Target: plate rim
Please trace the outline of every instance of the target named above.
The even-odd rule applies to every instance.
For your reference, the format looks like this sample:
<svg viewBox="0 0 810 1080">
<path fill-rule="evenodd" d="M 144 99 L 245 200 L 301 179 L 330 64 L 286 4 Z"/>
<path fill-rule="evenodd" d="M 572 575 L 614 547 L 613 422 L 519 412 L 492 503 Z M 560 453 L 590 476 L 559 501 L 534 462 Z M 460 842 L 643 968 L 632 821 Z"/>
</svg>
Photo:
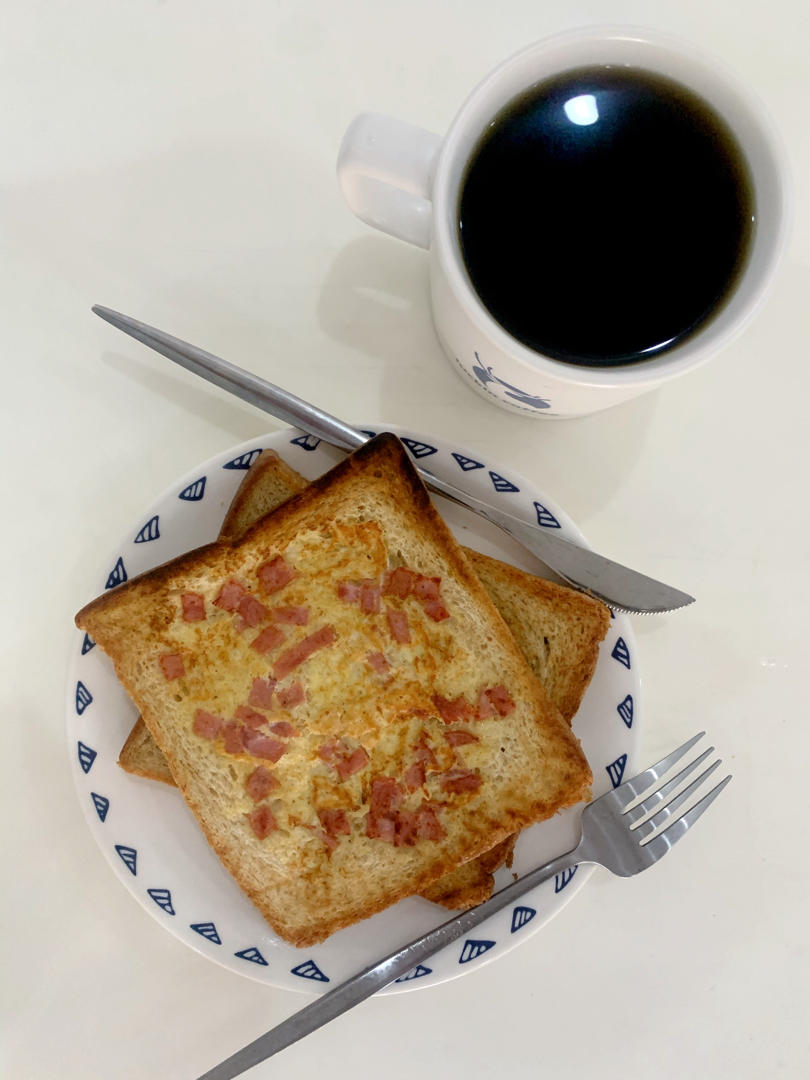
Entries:
<svg viewBox="0 0 810 1080">
<path fill-rule="evenodd" d="M 267 986 L 307 994 L 323 992 L 332 987 L 302 979 L 294 984 L 269 977 L 272 966 L 262 967 L 252 964 L 235 965 L 233 956 L 212 954 L 177 927 L 162 920 L 156 906 L 132 887 L 130 872 L 112 844 L 102 837 L 98 811 L 82 786 L 88 777 L 76 754 L 76 722 L 75 693 L 82 651 L 74 649 L 68 659 L 66 685 L 66 723 L 67 747 L 76 794 L 92 836 L 116 876 L 140 907 L 174 937 L 206 959 L 230 971 Z M 144 515 L 179 494 L 202 476 L 251 451 L 272 447 L 281 454 L 278 444 L 292 445 L 294 438 L 308 438 L 324 442 L 301 428 L 286 427 L 265 432 L 220 451 L 188 469 L 150 500 Z M 541 915 L 536 924 L 518 939 L 482 955 L 469 969 L 460 963 L 448 973 L 424 982 L 420 979 L 390 984 L 379 993 L 404 993 L 440 985 L 486 966 L 509 952 L 544 928 L 584 887 L 596 868 L 594 864 L 581 864 L 575 875 L 559 892 L 553 909 Z M 387 431 L 416 443 L 431 440 L 450 455 L 456 452 L 473 460 L 490 456 L 456 440 L 419 432 L 407 425 L 378 422 L 362 430 Z M 559 519 L 565 531 L 587 547 L 591 547 L 581 529 L 555 499 L 522 474 L 508 470 L 515 484 L 525 485 L 529 492 Z M 636 720 L 644 722 L 643 681 L 638 665 L 634 662 L 633 681 L 634 715 L 626 755 L 627 766 L 632 768 L 638 753 L 640 728 Z M 614 616 L 622 624 L 622 633 L 633 656 L 638 657 L 637 642 L 627 616 L 618 612 Z M 103 566 L 113 566 L 120 552 L 132 543 L 134 528 L 130 527 Z M 489 471 L 502 468 L 500 462 L 480 464 Z M 550 883 L 546 882 L 525 895 L 526 900 Z M 419 465 L 412 448 L 408 447 L 410 460 Z M 521 516 L 519 508 L 512 508 L 517 517 Z M 464 487 L 464 472 L 458 486 Z"/>
</svg>

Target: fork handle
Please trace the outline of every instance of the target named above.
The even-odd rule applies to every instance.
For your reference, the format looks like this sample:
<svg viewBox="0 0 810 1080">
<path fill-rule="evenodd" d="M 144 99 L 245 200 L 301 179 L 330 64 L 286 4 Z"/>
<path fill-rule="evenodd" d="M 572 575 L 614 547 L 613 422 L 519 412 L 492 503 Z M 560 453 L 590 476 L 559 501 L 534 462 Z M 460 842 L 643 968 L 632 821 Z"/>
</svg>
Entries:
<svg viewBox="0 0 810 1080">
<path fill-rule="evenodd" d="M 409 971 L 444 947 L 460 938 L 473 928 L 546 880 L 578 863 L 579 844 L 575 849 L 531 871 L 478 906 L 452 918 L 340 984 L 201 1076 L 197 1080 L 229 1080 L 309 1034 L 368 998 Z"/>
</svg>

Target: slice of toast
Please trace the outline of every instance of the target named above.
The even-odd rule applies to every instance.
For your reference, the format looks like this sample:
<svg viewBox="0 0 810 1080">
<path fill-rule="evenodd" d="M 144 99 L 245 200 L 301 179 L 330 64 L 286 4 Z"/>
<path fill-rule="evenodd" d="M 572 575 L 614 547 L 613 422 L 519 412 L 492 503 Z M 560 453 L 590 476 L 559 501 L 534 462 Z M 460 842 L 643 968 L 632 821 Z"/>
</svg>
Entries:
<svg viewBox="0 0 810 1080">
<path fill-rule="evenodd" d="M 599 645 L 609 626 L 609 612 L 604 605 L 572 589 L 541 579 L 477 552 L 465 549 L 481 580 L 552 701 L 570 724 L 596 668 Z M 219 536 L 237 540 L 249 526 L 308 485 L 306 480 L 271 450 L 265 449 L 247 472 L 231 504 Z M 511 860 L 516 835 L 490 852 L 457 869 L 425 890 L 426 898 L 455 910 L 472 906 L 491 895 L 494 885 L 493 871 Z M 140 717 L 122 748 L 118 763 L 129 772 L 173 785 L 174 781 L 166 760 Z"/>
<path fill-rule="evenodd" d="M 187 802 L 219 857 L 279 935 L 297 946 L 309 945 L 420 890 L 520 829 L 584 798 L 593 778 L 578 742 L 537 681 L 458 544 L 434 508 L 398 439 L 380 435 L 247 531 L 239 542 L 218 541 L 121 585 L 84 607 L 75 620 L 113 660 L 119 679 L 140 710 Z"/>
</svg>

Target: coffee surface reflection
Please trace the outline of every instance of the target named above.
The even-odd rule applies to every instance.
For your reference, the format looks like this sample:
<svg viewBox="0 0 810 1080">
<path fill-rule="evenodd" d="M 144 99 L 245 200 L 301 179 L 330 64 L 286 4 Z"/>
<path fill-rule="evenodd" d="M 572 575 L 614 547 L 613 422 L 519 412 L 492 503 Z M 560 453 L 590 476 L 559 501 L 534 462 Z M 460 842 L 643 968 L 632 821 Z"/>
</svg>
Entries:
<svg viewBox="0 0 810 1080">
<path fill-rule="evenodd" d="M 721 309 L 743 270 L 754 230 L 754 197 L 748 167 L 737 142 L 720 116 L 692 91 L 667 78 L 636 68 L 608 66 L 577 69 L 538 84 L 511 102 L 495 116 L 469 157 L 458 204 L 459 237 L 466 269 L 476 293 L 495 320 L 522 344 L 559 361 L 588 366 L 612 366 L 647 361 L 685 340 Z"/>
</svg>

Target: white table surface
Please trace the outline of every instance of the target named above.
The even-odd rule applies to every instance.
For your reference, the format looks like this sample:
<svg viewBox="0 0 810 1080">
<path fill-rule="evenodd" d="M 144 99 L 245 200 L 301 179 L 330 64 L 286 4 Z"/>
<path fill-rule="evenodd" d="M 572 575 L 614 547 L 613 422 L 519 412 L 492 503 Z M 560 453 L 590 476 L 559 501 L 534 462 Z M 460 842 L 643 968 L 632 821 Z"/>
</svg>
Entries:
<svg viewBox="0 0 810 1080">
<path fill-rule="evenodd" d="M 638 21 L 697 40 L 747 79 L 777 119 L 790 151 L 796 192 L 808 188 L 808 14 L 797 0 L 713 5 L 701 0 L 592 0 L 590 4 L 413 0 L 409 3 L 165 0 L 156 3 L 6 0 L 0 14 L 0 341 L 2 345 L 2 637 L 3 885 L 0 891 L 0 1074 L 7 1078 L 190 1078 L 303 1005 L 306 997 L 263 987 L 217 967 L 175 940 L 133 902 L 105 864 L 81 815 L 68 766 L 63 700 L 73 615 L 95 589 L 101 559 L 149 502 L 179 475 L 222 449 L 282 426 L 173 367 L 89 314 L 94 301 L 115 307 L 217 351 L 345 417 L 394 421 L 474 447 L 531 479 L 561 502 L 599 550 L 695 593 L 698 603 L 672 616 L 634 619 L 647 699 L 641 758 L 649 761 L 704 726 L 736 775 L 726 794 L 671 857 L 633 882 L 600 872 L 549 926 L 507 956 L 453 983 L 367 1003 L 259 1068 L 250 1076 L 523 1077 L 806 1077 L 810 1044 L 810 862 L 802 844 L 810 763 L 806 682 L 810 576 L 808 459 L 810 224 L 800 197 L 790 244 L 770 297 L 745 334 L 707 366 L 663 391 L 582 421 L 554 422 L 511 416 L 469 392 L 446 363 L 430 324 L 425 253 L 369 231 L 347 212 L 334 181 L 335 152 L 354 113 L 372 107 L 442 132 L 468 89 L 501 58 L 544 34 L 586 23 Z"/>
</svg>

